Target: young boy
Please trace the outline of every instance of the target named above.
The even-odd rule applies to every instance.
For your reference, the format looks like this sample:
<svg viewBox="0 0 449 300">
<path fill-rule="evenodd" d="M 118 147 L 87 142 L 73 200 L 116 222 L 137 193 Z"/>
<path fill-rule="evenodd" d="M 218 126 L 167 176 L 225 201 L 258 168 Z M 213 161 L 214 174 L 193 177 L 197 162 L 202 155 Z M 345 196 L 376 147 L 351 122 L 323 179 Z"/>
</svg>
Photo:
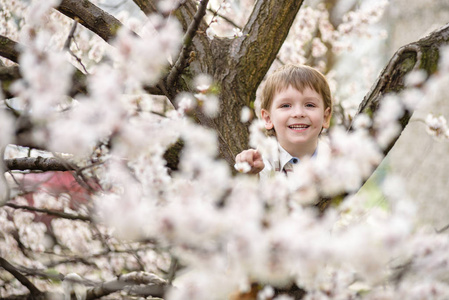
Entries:
<svg viewBox="0 0 449 300">
<path fill-rule="evenodd" d="M 318 71 L 313 68 L 303 65 L 295 65 L 289 64 L 278 69 L 268 77 L 262 90 L 261 105 L 261 117 L 269 134 L 275 134 L 279 147 L 279 158 L 272 161 L 263 158 L 257 150 L 251 149 L 242 152 L 236 156 L 236 163 L 246 162 L 252 167 L 248 173 L 259 174 L 262 179 L 268 177 L 275 172 L 292 172 L 294 164 L 306 157 L 315 157 L 321 148 L 318 144 L 321 130 L 329 127 L 332 111 L 332 101 L 329 86 L 324 76 Z"/>
</svg>

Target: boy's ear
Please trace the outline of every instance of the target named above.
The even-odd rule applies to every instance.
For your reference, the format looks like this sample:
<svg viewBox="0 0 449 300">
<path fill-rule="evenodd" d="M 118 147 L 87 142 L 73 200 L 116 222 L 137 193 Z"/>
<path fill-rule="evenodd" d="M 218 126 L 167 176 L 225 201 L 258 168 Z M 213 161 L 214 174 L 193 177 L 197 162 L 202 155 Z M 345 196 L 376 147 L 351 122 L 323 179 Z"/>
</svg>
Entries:
<svg viewBox="0 0 449 300">
<path fill-rule="evenodd" d="M 331 108 L 329 107 L 325 109 L 324 114 L 323 126 L 322 127 L 327 129 L 328 127 L 329 129 L 331 117 L 332 114 L 331 113 Z"/>
<path fill-rule="evenodd" d="M 261 109 L 261 116 L 265 123 L 265 128 L 268 130 L 273 129 L 274 126 L 272 122 L 271 121 L 270 113 L 265 109 Z"/>
</svg>

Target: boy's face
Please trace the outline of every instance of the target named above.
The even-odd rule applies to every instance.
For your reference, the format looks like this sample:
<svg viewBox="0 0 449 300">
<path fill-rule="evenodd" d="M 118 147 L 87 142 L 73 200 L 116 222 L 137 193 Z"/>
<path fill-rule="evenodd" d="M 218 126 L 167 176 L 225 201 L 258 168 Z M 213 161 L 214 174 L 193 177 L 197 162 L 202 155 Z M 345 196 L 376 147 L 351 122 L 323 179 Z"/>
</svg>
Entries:
<svg viewBox="0 0 449 300">
<path fill-rule="evenodd" d="M 281 91 L 275 94 L 269 110 L 261 109 L 261 115 L 265 123 L 266 129 L 275 129 L 277 140 L 283 148 L 293 156 L 302 156 L 305 154 L 313 154 L 317 146 L 318 138 L 322 128 L 329 128 L 331 113 L 330 107 L 325 109 L 323 100 L 320 94 L 310 88 L 306 88 L 302 93 L 290 85 L 287 89 Z"/>
</svg>

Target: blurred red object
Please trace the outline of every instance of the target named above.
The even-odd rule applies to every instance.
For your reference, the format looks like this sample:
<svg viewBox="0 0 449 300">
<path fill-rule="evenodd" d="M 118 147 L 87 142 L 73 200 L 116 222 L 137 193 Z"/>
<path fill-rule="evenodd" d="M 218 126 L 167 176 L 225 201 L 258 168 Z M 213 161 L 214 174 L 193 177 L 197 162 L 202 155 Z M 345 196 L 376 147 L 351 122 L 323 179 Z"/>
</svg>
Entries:
<svg viewBox="0 0 449 300">
<path fill-rule="evenodd" d="M 79 209 L 81 205 L 88 205 L 91 196 L 93 192 L 100 189 L 98 184 L 91 180 L 83 185 L 77 182 L 72 171 L 59 172 L 32 173 L 26 174 L 14 174 L 14 178 L 20 190 L 24 193 L 22 197 L 26 199 L 29 206 L 35 207 L 34 195 L 42 192 L 54 197 L 58 197 L 65 193 L 69 199 L 69 208 L 75 211 Z M 51 221 L 55 216 L 38 213 L 35 213 L 35 222 L 42 222 L 49 226 Z M 91 187 L 87 188 L 87 183 Z"/>
<path fill-rule="evenodd" d="M 70 196 L 71 199 L 70 204 L 70 208 L 76 210 L 80 204 L 84 204 L 87 203 L 92 193 L 85 187 L 79 184 L 71 171 L 67 171 L 65 172 L 51 172 L 39 173 L 23 174 L 21 179 L 17 179 L 22 189 L 28 193 L 25 196 L 30 205 L 34 205 L 33 193 L 38 192 L 45 192 L 54 197 L 58 197 L 62 194 L 66 194 Z M 94 186 L 92 182 L 88 182 L 89 186 L 95 189 L 99 186 Z"/>
</svg>

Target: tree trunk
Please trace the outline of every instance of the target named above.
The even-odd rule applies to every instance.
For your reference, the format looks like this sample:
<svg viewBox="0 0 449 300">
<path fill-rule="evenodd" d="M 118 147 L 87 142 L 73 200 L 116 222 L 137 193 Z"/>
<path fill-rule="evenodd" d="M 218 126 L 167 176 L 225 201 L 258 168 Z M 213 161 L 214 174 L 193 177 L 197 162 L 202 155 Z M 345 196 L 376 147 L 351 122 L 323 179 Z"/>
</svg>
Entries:
<svg viewBox="0 0 449 300">
<path fill-rule="evenodd" d="M 215 81 L 220 84 L 221 89 L 220 93 L 221 107 L 219 116 L 212 120 L 198 111 L 196 115 L 199 122 L 216 130 L 219 136 L 220 144 L 220 155 L 233 166 L 235 155 L 248 147 L 248 131 L 247 124 L 240 123 L 240 112 L 244 106 L 252 107 L 258 87 L 277 55 L 301 6 L 303 1 L 293 0 L 276 0 L 262 1 L 258 0 L 255 4 L 254 8 L 242 32 L 242 37 L 233 39 L 217 38 L 211 41 L 203 34 L 199 34 L 194 37 L 192 51 L 196 52 L 197 59 L 190 64 L 188 72 L 190 78 L 203 73 L 211 75 Z M 192 21 L 194 2 L 186 0 L 186 4 L 181 6 L 177 15 L 184 27 Z M 178 82 L 176 86 L 170 86 L 166 89 L 178 91 L 188 89 L 186 84 L 179 90 L 182 85 Z M 201 31 L 205 33 L 206 23 L 199 26 Z"/>
</svg>

